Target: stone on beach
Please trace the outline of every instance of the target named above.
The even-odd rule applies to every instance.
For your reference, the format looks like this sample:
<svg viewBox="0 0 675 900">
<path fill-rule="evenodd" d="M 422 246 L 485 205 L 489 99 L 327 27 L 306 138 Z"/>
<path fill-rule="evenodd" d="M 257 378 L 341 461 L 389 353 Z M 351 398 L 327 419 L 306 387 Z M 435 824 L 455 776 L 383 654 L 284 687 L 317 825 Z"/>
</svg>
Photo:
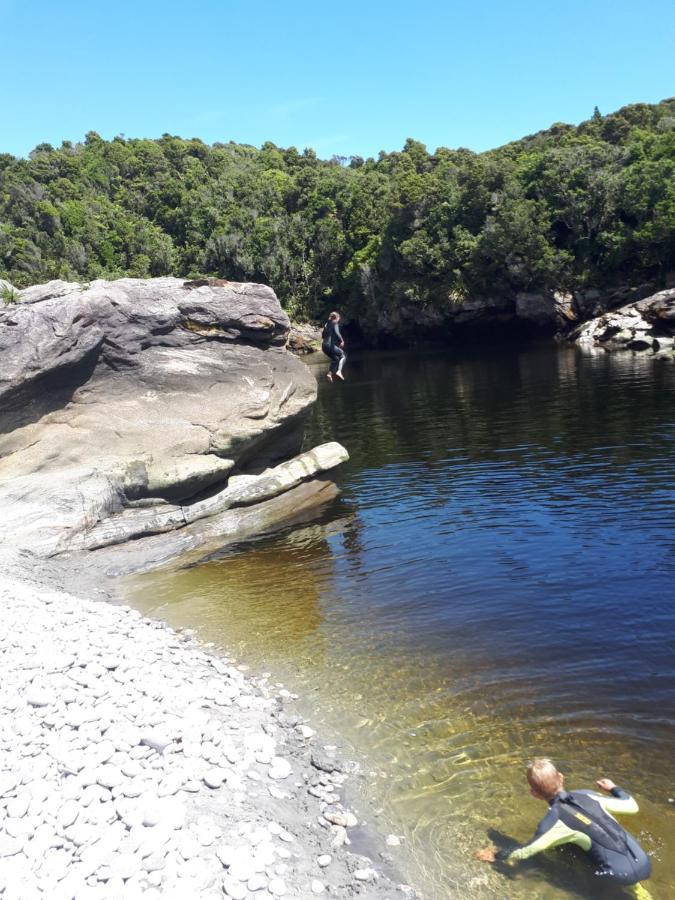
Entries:
<svg viewBox="0 0 675 900">
<path fill-rule="evenodd" d="M 269 777 L 275 780 L 281 780 L 285 779 L 292 774 L 292 767 L 288 760 L 281 757 L 273 757 L 270 767 L 268 771 Z"/>
</svg>

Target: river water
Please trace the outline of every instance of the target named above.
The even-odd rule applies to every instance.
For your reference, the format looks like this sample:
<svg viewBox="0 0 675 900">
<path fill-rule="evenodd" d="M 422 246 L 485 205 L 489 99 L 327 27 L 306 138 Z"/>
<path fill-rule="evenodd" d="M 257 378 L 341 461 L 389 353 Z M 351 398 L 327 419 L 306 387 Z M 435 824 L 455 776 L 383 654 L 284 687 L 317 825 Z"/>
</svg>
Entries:
<svg viewBox="0 0 675 900">
<path fill-rule="evenodd" d="M 338 439 L 352 456 L 336 475 L 343 494 L 314 521 L 227 551 L 222 557 L 185 571 L 145 576 L 132 584 L 133 599 L 144 611 L 195 630 L 259 671 L 267 670 L 300 695 L 313 724 L 335 732 L 364 759 L 369 803 L 381 811 L 379 827 L 402 836 L 408 877 L 428 900 L 452 897 L 517 898 L 623 897 L 628 895 L 592 879 L 580 853 L 565 847 L 503 873 L 471 859 L 475 847 L 526 840 L 546 808 L 529 796 L 522 771 L 532 755 L 551 755 L 567 775 L 567 787 L 588 787 L 605 774 L 635 794 L 641 806 L 638 816 L 624 821 L 652 855 L 655 873 L 648 886 L 655 899 L 675 896 L 675 635 L 674 430 L 675 365 L 635 354 L 591 354 L 547 345 L 440 352 L 372 353 L 349 360 L 346 384 L 321 385 L 306 444 Z"/>
</svg>

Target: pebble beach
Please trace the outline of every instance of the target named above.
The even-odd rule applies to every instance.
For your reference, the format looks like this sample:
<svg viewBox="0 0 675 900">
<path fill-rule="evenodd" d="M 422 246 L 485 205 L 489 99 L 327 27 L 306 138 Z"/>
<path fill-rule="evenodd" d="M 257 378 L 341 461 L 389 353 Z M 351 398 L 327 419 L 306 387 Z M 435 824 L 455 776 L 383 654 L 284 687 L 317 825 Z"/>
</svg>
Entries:
<svg viewBox="0 0 675 900">
<path fill-rule="evenodd" d="M 391 878 L 389 852 L 368 856 L 355 852 L 354 839 L 363 846 L 364 827 L 342 798 L 356 767 L 339 760 L 334 747 L 320 743 L 311 726 L 292 712 L 293 695 L 264 674 L 255 677 L 221 657 L 213 656 L 191 638 L 126 607 L 85 599 L 59 589 L 4 578 L 0 590 L 3 629 L 0 638 L 0 896 L 5 900 L 130 900 L 134 898 L 265 900 L 281 897 L 414 897 L 413 890 Z M 395 848 L 399 840 L 392 834 L 381 845 Z"/>
</svg>

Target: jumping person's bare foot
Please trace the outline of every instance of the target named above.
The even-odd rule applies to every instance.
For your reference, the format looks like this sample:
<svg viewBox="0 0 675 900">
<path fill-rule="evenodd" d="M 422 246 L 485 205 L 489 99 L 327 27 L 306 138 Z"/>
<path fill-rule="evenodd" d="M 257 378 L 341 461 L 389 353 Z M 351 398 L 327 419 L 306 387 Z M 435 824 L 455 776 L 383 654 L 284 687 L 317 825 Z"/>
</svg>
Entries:
<svg viewBox="0 0 675 900">
<path fill-rule="evenodd" d="M 331 373 L 329 371 L 326 375 L 327 380 L 331 383 L 333 382 L 333 378 Z"/>
<path fill-rule="evenodd" d="M 345 380 L 343 374 L 339 372 L 337 372 L 336 375 L 339 379 L 343 381 Z"/>
</svg>

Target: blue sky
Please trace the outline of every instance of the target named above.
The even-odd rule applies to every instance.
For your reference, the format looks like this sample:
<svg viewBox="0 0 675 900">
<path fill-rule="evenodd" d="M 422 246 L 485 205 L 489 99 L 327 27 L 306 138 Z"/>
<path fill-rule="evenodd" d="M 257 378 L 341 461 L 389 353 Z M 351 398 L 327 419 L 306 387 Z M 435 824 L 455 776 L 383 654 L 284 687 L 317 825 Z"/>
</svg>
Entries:
<svg viewBox="0 0 675 900">
<path fill-rule="evenodd" d="M 157 137 L 165 132 L 212 142 L 233 140 L 258 145 L 269 139 L 281 146 L 313 147 L 321 157 L 356 154 L 367 156 L 400 148 L 408 135 L 424 142 L 429 148 L 466 146 L 479 152 L 561 121 L 576 123 L 590 116 L 596 104 L 604 114 L 631 102 L 654 102 L 675 94 L 675 2 L 671 0 L 561 0 L 555 3 L 545 0 L 452 0 L 307 2 L 303 0 L 162 0 L 0 0 L 0 151 L 24 156 L 39 142 L 79 141 L 91 129 L 104 136 Z"/>
</svg>

